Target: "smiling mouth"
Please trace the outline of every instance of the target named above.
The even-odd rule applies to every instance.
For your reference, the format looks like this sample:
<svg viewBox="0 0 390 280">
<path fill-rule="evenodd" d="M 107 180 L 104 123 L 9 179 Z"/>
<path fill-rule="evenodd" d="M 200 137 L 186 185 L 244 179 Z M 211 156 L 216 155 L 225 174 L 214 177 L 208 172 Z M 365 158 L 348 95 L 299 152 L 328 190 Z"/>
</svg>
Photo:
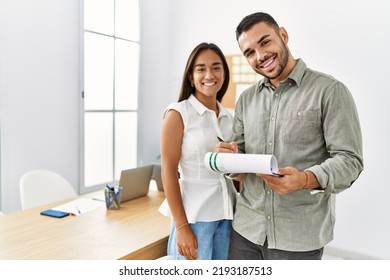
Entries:
<svg viewBox="0 0 390 280">
<path fill-rule="evenodd" d="M 258 68 L 261 69 L 263 69 L 269 67 L 274 61 L 276 55 L 273 55 L 273 56 L 269 58 L 265 61 L 259 64 L 258 63 Z"/>
<path fill-rule="evenodd" d="M 206 82 L 202 84 L 205 86 L 212 86 L 217 84 L 217 82 Z"/>
</svg>

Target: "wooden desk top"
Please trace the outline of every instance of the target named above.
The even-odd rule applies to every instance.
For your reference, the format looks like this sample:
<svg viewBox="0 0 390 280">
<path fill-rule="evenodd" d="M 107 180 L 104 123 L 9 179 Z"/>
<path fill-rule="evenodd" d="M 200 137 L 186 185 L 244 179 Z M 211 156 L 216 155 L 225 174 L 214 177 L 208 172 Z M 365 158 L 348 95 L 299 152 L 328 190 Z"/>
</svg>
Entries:
<svg viewBox="0 0 390 280">
<path fill-rule="evenodd" d="M 91 211 L 79 216 L 70 216 L 59 219 L 40 215 L 41 211 L 60 205 L 68 200 L 0 216 L 0 259 L 14 260 L 19 259 L 31 259 L 40 260 L 44 259 L 63 260 L 84 260 L 147 259 L 154 259 L 166 255 L 166 245 L 169 233 L 170 219 L 163 216 L 157 210 L 165 197 L 163 192 L 155 191 L 150 191 L 147 196 L 122 203 L 120 210 L 107 210 L 105 204 Z"/>
</svg>

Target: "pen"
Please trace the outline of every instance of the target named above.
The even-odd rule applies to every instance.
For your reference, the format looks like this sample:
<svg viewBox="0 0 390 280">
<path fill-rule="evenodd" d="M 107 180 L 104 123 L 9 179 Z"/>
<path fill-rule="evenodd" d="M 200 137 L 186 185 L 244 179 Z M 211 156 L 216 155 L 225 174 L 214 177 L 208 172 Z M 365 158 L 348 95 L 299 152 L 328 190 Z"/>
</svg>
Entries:
<svg viewBox="0 0 390 280">
<path fill-rule="evenodd" d="M 78 207 L 77 204 L 75 207 L 79 215 L 81 214 L 81 212 Z"/>
<path fill-rule="evenodd" d="M 114 188 L 109 186 L 107 183 L 106 188 L 107 188 L 111 191 L 114 191 Z"/>
<path fill-rule="evenodd" d="M 92 198 L 92 200 L 101 201 L 101 202 L 105 202 L 105 200 L 103 199 L 96 198 Z"/>
<path fill-rule="evenodd" d="M 272 172 L 272 175 L 276 177 L 279 177 L 280 178 L 285 176 L 282 174 Z"/>
<path fill-rule="evenodd" d="M 220 142 L 224 142 L 224 140 L 218 136 L 217 137 L 218 141 Z"/>
</svg>

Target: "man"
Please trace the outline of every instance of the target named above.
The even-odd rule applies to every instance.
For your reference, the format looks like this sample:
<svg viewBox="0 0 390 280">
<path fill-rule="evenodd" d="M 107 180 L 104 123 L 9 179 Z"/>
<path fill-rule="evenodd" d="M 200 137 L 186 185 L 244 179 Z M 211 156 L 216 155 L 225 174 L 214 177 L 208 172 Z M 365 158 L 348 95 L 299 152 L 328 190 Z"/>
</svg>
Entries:
<svg viewBox="0 0 390 280">
<path fill-rule="evenodd" d="M 240 49 L 253 69 L 264 78 L 242 93 L 236 104 L 232 143 L 219 143 L 216 148 L 216 152 L 236 152 L 252 154 L 274 154 L 278 160 L 279 172 L 283 177 L 261 174 L 245 174 L 243 181 L 243 188 L 238 200 L 234 217 L 229 255 L 229 259 L 321 259 L 324 246 L 332 240 L 335 221 L 335 194 L 349 188 L 363 169 L 361 128 L 354 100 L 346 86 L 332 77 L 308 68 L 302 59 L 294 59 L 288 47 L 288 34 L 269 14 L 258 12 L 245 17 L 237 27 L 236 36 Z"/>
</svg>

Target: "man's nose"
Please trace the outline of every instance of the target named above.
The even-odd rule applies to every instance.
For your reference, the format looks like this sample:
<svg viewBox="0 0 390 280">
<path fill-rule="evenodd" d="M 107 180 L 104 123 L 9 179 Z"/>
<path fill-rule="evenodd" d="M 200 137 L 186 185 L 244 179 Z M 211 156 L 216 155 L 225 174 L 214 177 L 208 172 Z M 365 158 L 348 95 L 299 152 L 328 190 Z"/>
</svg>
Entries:
<svg viewBox="0 0 390 280">
<path fill-rule="evenodd" d="M 260 50 L 256 50 L 257 61 L 261 62 L 265 61 L 267 54 L 265 51 Z"/>
</svg>

